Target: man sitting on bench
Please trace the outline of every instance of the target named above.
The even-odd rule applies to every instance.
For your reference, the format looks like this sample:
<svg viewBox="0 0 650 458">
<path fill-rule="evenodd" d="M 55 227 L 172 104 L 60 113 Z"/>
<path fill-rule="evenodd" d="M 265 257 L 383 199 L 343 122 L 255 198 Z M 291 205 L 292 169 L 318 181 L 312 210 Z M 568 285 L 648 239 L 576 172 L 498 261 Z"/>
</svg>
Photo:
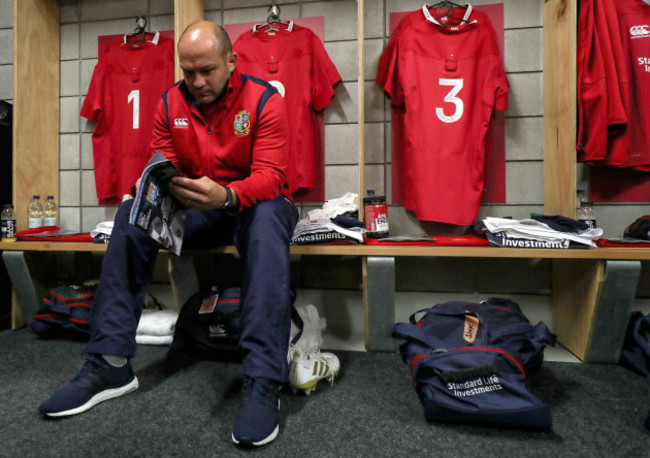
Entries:
<svg viewBox="0 0 650 458">
<path fill-rule="evenodd" d="M 201 21 L 188 26 L 178 41 L 178 55 L 184 78 L 165 93 L 156 112 L 151 152 L 159 150 L 176 165 L 182 175 L 171 179 L 170 191 L 187 206 L 184 247 L 198 249 L 235 243 L 243 261 L 240 345 L 244 352 L 243 367 L 244 375 L 243 402 L 234 420 L 232 439 L 238 445 L 262 445 L 273 440 L 279 431 L 279 386 L 288 380 L 287 354 L 290 331 L 289 241 L 298 216 L 286 184 L 288 122 L 282 97 L 268 83 L 241 73 L 236 69 L 237 58 L 225 29 L 211 22 Z M 91 337 L 85 351 L 86 362 L 75 379 L 41 404 L 40 409 L 46 416 L 57 417 L 82 413 L 102 401 L 128 393 L 139 387 L 130 362 L 136 351 L 135 335 L 147 286 L 151 277 L 159 247 L 145 232 L 128 224 L 132 199 L 119 206 L 105 258 L 90 323 Z"/>
</svg>

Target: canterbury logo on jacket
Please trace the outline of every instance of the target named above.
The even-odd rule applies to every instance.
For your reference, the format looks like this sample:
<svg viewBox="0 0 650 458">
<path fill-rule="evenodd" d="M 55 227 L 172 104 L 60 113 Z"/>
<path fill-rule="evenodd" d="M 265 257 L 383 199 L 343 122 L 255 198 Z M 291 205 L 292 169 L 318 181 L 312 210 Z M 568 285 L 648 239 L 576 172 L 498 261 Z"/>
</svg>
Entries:
<svg viewBox="0 0 650 458">
<path fill-rule="evenodd" d="M 286 171 L 288 164 L 288 123 L 283 99 L 271 85 L 262 80 L 240 73 L 236 68 L 228 82 L 225 93 L 211 105 L 199 106 L 191 95 L 183 81 L 177 83 L 164 94 L 155 115 L 152 145 L 152 152 L 159 150 L 176 165 L 185 176 L 192 178 L 207 176 L 222 185 L 227 185 L 237 193 L 242 208 L 260 201 L 273 199 L 281 195 L 291 197 L 286 184 Z"/>
</svg>

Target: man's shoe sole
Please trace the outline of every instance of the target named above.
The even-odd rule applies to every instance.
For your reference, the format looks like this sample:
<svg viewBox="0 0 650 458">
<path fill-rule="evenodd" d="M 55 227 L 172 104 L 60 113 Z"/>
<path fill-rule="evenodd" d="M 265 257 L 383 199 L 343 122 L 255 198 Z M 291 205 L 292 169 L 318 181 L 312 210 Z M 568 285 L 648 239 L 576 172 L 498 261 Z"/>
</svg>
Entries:
<svg viewBox="0 0 650 458">
<path fill-rule="evenodd" d="M 277 437 L 279 430 L 279 424 L 271 434 L 262 440 L 257 442 L 253 442 L 249 440 L 245 439 L 239 440 L 235 438 L 234 434 L 232 434 L 232 440 L 235 444 L 243 446 L 261 446 L 266 444 L 272 441 Z"/>
<path fill-rule="evenodd" d="M 78 407 L 64 411 L 58 412 L 44 412 L 44 414 L 50 417 L 58 417 L 76 415 L 84 412 L 104 401 L 124 395 L 136 390 L 139 386 L 138 379 L 134 376 L 133 380 L 124 386 L 112 389 L 105 390 L 98 393 L 90 399 L 84 404 Z"/>
</svg>

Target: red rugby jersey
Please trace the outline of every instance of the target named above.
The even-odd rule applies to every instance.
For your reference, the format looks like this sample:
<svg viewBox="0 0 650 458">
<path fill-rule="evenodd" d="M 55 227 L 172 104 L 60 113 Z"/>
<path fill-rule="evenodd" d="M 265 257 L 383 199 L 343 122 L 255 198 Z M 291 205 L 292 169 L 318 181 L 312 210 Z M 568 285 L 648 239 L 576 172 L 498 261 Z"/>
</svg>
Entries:
<svg viewBox="0 0 650 458">
<path fill-rule="evenodd" d="M 445 25 L 434 18 L 446 13 L 448 8 L 429 10 L 425 7 L 406 16 L 397 28 L 381 58 L 376 81 L 390 98 L 393 105 L 405 107 L 406 150 L 399 153 L 404 171 L 402 182 L 403 205 L 417 214 L 417 219 L 464 225 L 472 223 L 478 212 L 484 185 L 484 159 L 486 134 L 494 110 L 505 110 L 507 106 L 508 83 L 503 67 L 495 32 L 486 14 L 475 10 L 469 4 L 467 9 L 455 8 L 450 15 L 467 19 L 461 25 Z"/>
<path fill-rule="evenodd" d="M 627 67 L 619 34 L 619 25 L 614 0 L 583 0 L 581 4 L 578 28 L 577 88 L 578 104 L 578 160 L 592 164 L 603 164 L 607 162 L 620 165 L 626 160 L 621 157 L 621 151 L 628 150 L 616 139 L 626 130 L 628 111 L 628 84 Z"/>
<path fill-rule="evenodd" d="M 97 196 L 100 204 L 118 204 L 123 194 L 129 193 L 150 157 L 150 146 L 154 114 L 161 96 L 174 82 L 174 41 L 159 34 L 156 42 L 140 42 L 116 43 L 101 57 L 95 69 L 80 115 L 97 123 L 92 138 L 95 176 Z"/>
<path fill-rule="evenodd" d="M 608 159 L 608 164 L 621 165 L 645 171 L 650 171 L 650 4 L 642 0 L 617 0 L 615 4 L 617 12 L 624 57 L 627 67 L 629 80 L 628 93 L 629 102 L 627 139 L 620 140 L 626 148 L 619 148 L 619 157 L 610 157 L 617 151 L 613 148 Z M 621 159 L 621 150 L 627 154 Z"/>
<path fill-rule="evenodd" d="M 243 73 L 263 79 L 273 85 L 284 98 L 290 127 L 289 140 L 289 166 L 287 172 L 287 179 L 291 192 L 304 188 L 310 188 L 315 186 L 317 149 L 320 143 L 319 130 L 316 115 L 330 104 L 332 98 L 335 94 L 333 87 L 342 80 L 339 73 L 327 54 L 319 38 L 309 29 L 289 22 L 289 26 L 282 24 L 273 24 L 281 30 L 273 31 L 264 30 L 258 31 L 252 30 L 240 35 L 233 46 L 234 51 L 238 54 L 238 69 Z"/>
</svg>

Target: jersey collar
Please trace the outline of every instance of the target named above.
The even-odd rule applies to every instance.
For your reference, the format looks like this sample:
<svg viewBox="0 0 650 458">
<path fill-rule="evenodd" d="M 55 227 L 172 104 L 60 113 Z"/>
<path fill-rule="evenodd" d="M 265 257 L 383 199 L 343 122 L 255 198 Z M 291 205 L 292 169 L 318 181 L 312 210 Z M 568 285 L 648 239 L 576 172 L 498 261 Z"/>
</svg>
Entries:
<svg viewBox="0 0 650 458">
<path fill-rule="evenodd" d="M 155 45 L 157 45 L 159 41 L 160 33 L 159 31 L 156 31 L 154 37 L 149 40 L 146 41 Z M 134 34 L 125 34 L 123 39 L 125 44 L 130 42 L 128 40 L 129 36 Z"/>
<path fill-rule="evenodd" d="M 439 22 L 432 16 L 426 4 L 422 8 L 422 10 L 426 20 L 436 25 L 441 26 L 447 25 Z M 470 21 L 469 19 L 471 15 L 473 8 L 469 3 L 465 4 L 466 8 L 466 13 L 464 17 L 463 16 L 463 21 L 468 24 L 473 24 L 477 23 L 477 20 Z M 461 24 L 454 24 L 457 25 L 463 25 Z"/>
<path fill-rule="evenodd" d="M 289 20 L 288 23 L 281 23 L 286 25 L 286 28 L 281 28 L 275 31 L 285 31 L 290 32 L 293 30 L 294 22 L 291 20 Z M 262 31 L 263 27 L 268 25 L 268 21 L 267 23 L 263 23 L 257 24 L 254 25 L 252 30 L 254 33 Z M 264 30 L 264 32 L 269 32 L 269 30 Z"/>
<path fill-rule="evenodd" d="M 229 109 L 234 98 L 243 84 L 241 74 L 237 68 L 235 68 L 228 80 L 224 93 L 211 104 L 213 107 L 223 103 L 227 109 Z M 180 84 L 179 88 L 184 97 L 189 103 L 197 108 L 200 107 L 188 89 L 184 79 Z"/>
</svg>

